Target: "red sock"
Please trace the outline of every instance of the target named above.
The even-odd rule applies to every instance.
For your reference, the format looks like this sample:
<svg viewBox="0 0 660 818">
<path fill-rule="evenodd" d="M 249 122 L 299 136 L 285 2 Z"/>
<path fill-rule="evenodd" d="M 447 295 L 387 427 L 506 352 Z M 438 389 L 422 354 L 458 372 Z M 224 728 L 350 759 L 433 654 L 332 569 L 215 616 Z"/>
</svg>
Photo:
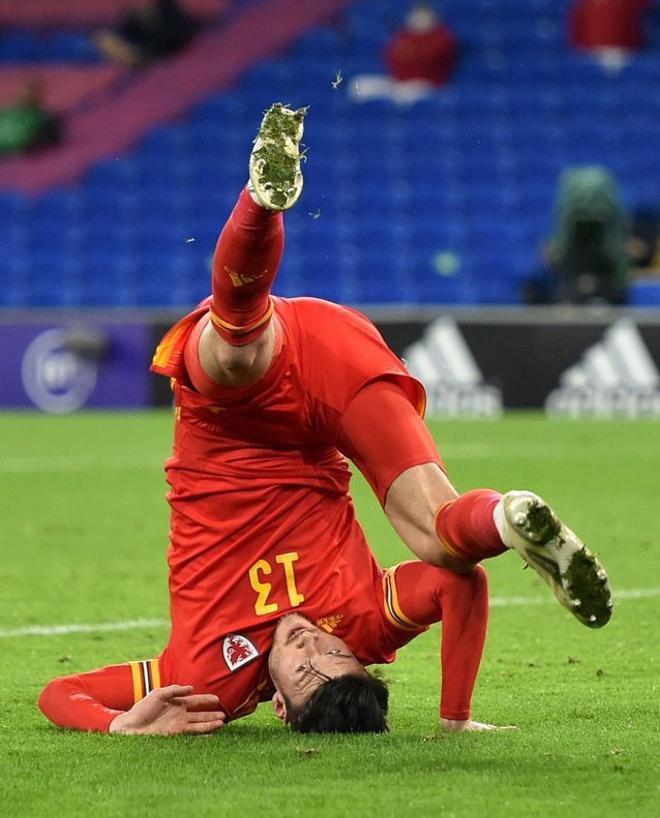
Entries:
<svg viewBox="0 0 660 818">
<path fill-rule="evenodd" d="M 272 302 L 269 296 L 282 256 L 284 244 L 283 216 L 281 212 L 268 210 L 255 203 L 245 187 L 218 240 L 213 258 L 213 294 L 211 316 L 214 328 L 222 338 L 232 345 L 241 346 L 251 342 L 265 331 L 273 310 Z"/>
<path fill-rule="evenodd" d="M 476 489 L 468 492 L 442 506 L 437 512 L 435 521 L 436 531 L 442 543 L 453 556 L 471 562 L 475 562 L 490 557 L 496 556 L 507 550 L 500 537 L 493 519 L 493 509 L 502 496 L 498 493 L 487 489 Z"/>
<path fill-rule="evenodd" d="M 480 565 L 467 574 L 460 574 L 419 562 L 409 562 L 396 567 L 395 579 L 399 608 L 408 619 L 420 625 L 426 625 L 442 620 L 442 645 L 441 649 L 442 683 L 440 714 L 442 718 L 460 720 L 469 719 L 471 699 L 479 668 L 487 629 L 488 611 L 488 588 L 486 572 Z"/>
</svg>

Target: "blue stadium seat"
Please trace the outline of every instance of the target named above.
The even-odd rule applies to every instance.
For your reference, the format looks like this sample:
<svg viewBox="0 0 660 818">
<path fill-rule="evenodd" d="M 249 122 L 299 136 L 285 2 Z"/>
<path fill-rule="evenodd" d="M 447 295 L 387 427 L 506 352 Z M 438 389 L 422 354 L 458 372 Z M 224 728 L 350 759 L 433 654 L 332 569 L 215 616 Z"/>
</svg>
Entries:
<svg viewBox="0 0 660 818">
<path fill-rule="evenodd" d="M 298 208 L 287 216 L 287 252 L 277 288 L 285 295 L 304 293 L 354 302 L 519 303 L 521 281 L 538 265 L 539 247 L 549 233 L 558 175 L 569 164 L 598 161 L 614 170 L 629 205 L 660 200 L 660 109 L 656 92 L 660 79 L 660 60 L 652 48 L 638 55 L 616 76 L 605 74 L 595 61 L 566 47 L 564 16 L 571 0 L 541 0 L 446 4 L 446 18 L 464 44 L 454 82 L 413 106 L 398 106 L 385 99 L 356 105 L 345 93 L 351 76 L 362 71 L 383 71 L 381 48 L 402 17 L 400 2 L 360 0 L 346 9 L 346 27 L 329 24 L 304 34 L 282 58 L 268 59 L 250 69 L 234 89 L 212 95 L 177 122 L 154 129 L 133 151 L 93 168 L 80 184 L 34 199 L 0 192 L 0 214 L 7 251 L 0 260 L 0 281 L 8 284 L 0 296 L 1 304 L 127 304 L 156 305 L 195 300 L 208 292 L 208 263 L 219 231 L 246 179 L 247 155 L 259 114 L 274 98 L 312 106 L 305 137 L 310 147 L 305 194 Z M 85 33 L 61 31 L 40 35 L 8 29 L 0 40 L 0 61 L 88 60 L 97 58 Z M 652 303 L 654 289 L 634 286 L 630 303 Z M 340 68 L 346 81 L 334 91 L 330 84 Z M 660 30 L 650 34 L 660 46 Z"/>
<path fill-rule="evenodd" d="M 470 279 L 463 277 L 460 273 L 452 277 L 429 276 L 419 277 L 416 282 L 416 302 L 423 304 L 473 304 L 478 302 L 478 289 Z"/>
<path fill-rule="evenodd" d="M 39 61 L 40 55 L 40 39 L 34 32 L 8 28 L 3 30 L 0 39 L 0 63 L 22 63 L 35 62 Z"/>
<path fill-rule="evenodd" d="M 42 38 L 40 46 L 40 56 L 44 61 L 55 62 L 65 62 L 70 61 L 80 63 L 94 63 L 101 62 L 103 58 L 87 32 L 79 31 L 64 31 L 49 32 L 47 36 Z"/>
<path fill-rule="evenodd" d="M 653 279 L 642 279 L 632 283 L 629 289 L 628 302 L 631 306 L 640 307 L 647 307 L 660 308 L 660 282 Z"/>
</svg>

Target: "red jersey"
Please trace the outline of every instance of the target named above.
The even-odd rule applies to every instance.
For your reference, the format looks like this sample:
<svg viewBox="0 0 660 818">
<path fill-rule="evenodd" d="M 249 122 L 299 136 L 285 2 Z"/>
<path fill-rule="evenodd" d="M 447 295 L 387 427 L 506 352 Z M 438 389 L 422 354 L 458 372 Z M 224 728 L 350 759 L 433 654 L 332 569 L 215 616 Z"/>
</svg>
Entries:
<svg viewBox="0 0 660 818">
<path fill-rule="evenodd" d="M 587 49 L 611 47 L 635 50 L 644 44 L 643 14 L 652 4 L 647 0 L 578 0 L 571 9 L 570 24 L 570 32 L 573 45 Z"/>
<path fill-rule="evenodd" d="M 391 76 L 398 81 L 425 80 L 436 85 L 444 85 L 449 79 L 454 67 L 457 51 L 457 42 L 450 30 L 442 25 L 438 25 L 425 32 L 418 32 L 403 29 L 396 33 L 387 47 L 385 57 Z"/>
<path fill-rule="evenodd" d="M 366 317 L 350 309 L 316 299 L 275 299 L 277 338 L 275 359 L 263 378 L 244 389 L 219 389 L 213 400 L 192 389 L 182 358 L 187 336 L 208 307 L 208 301 L 166 333 L 155 354 L 152 370 L 173 377 L 176 417 L 173 455 L 166 463 L 171 519 L 169 554 L 172 630 L 169 643 L 160 660 L 161 683 L 192 683 L 198 692 L 215 692 L 228 716 L 235 718 L 250 712 L 271 692 L 266 660 L 275 623 L 284 614 L 297 610 L 344 639 L 362 663 L 393 661 L 395 649 L 423 629 L 399 617 L 395 599 L 365 540 L 348 493 L 350 474 L 347 463 L 336 447 L 338 421 L 359 389 L 377 379 L 395 380 L 422 414 L 424 405 L 424 389 L 407 372 Z"/>
</svg>

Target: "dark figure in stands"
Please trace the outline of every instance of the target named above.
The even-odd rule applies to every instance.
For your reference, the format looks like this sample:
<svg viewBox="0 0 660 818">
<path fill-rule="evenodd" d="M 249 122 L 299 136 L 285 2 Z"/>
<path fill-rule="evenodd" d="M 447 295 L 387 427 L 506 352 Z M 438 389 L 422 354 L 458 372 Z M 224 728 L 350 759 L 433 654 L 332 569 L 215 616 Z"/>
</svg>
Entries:
<svg viewBox="0 0 660 818">
<path fill-rule="evenodd" d="M 127 66 L 136 68 L 177 53 L 189 42 L 197 29 L 197 24 L 176 0 L 152 0 L 151 4 L 133 9 L 122 19 L 114 30 L 105 30 L 98 33 L 95 38 L 97 46 L 108 57 Z"/>
<path fill-rule="evenodd" d="M 636 274 L 643 275 L 660 272 L 660 212 L 653 208 L 641 208 L 634 211 L 632 217 L 631 234 L 627 246 L 631 265 L 634 269 Z"/>
<path fill-rule="evenodd" d="M 0 110 L 0 157 L 10 156 L 58 144 L 63 140 L 63 123 L 61 117 L 48 110 L 44 102 L 44 90 L 42 84 L 36 79 L 32 79 L 27 84 L 21 95 L 13 102 Z"/>
<path fill-rule="evenodd" d="M 548 259 L 556 274 L 556 291 L 555 300 L 563 303 L 590 304 L 602 303 L 619 304 L 625 303 L 629 261 L 626 244 L 629 227 L 629 217 L 622 205 L 615 180 L 606 169 L 595 165 L 567 169 L 560 178 L 556 211 L 556 224 L 554 236 L 548 249 Z"/>
</svg>

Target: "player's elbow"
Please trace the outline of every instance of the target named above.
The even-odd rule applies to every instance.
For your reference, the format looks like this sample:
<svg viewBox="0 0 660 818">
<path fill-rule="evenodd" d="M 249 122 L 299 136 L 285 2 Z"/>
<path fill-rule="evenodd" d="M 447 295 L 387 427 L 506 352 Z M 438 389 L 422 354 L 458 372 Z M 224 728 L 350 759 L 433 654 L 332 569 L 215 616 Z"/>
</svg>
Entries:
<svg viewBox="0 0 660 818">
<path fill-rule="evenodd" d="M 477 564 L 470 573 L 469 576 L 472 584 L 476 591 L 480 593 L 488 593 L 488 576 L 485 567 L 481 564 Z"/>
<path fill-rule="evenodd" d="M 56 678 L 49 682 L 39 695 L 37 702 L 39 708 L 45 717 L 54 724 L 58 724 L 56 714 L 58 711 L 58 704 L 64 695 L 65 682 L 63 678 Z"/>
<path fill-rule="evenodd" d="M 44 715 L 48 717 L 51 701 L 56 692 L 57 685 L 59 680 L 55 679 L 48 683 L 39 695 L 37 702 L 39 708 Z"/>
</svg>

